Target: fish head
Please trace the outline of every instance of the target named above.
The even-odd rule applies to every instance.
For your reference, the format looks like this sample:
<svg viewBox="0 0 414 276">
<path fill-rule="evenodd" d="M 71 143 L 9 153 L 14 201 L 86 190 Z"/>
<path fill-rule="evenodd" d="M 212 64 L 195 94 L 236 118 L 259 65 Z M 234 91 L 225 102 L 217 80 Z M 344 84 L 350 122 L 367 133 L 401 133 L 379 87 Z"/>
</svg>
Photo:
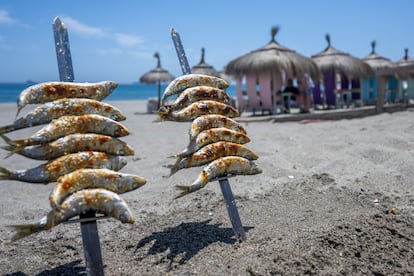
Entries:
<svg viewBox="0 0 414 276">
<path fill-rule="evenodd" d="M 107 81 L 106 86 L 107 90 L 111 92 L 117 88 L 118 87 L 118 83 L 114 81 Z"/>
<path fill-rule="evenodd" d="M 113 156 L 113 158 L 111 160 L 110 169 L 115 170 L 113 171 L 118 171 L 122 169 L 127 163 L 127 159 L 125 157 L 119 156 Z"/>
<path fill-rule="evenodd" d="M 252 174 L 259 174 L 263 172 L 263 170 L 259 167 L 258 166 L 256 163 L 252 162 L 251 163 L 251 170 Z"/>
<path fill-rule="evenodd" d="M 135 152 L 134 148 L 129 145 L 125 145 L 120 151 L 120 154 L 123 155 L 134 155 L 135 153 Z"/>
</svg>

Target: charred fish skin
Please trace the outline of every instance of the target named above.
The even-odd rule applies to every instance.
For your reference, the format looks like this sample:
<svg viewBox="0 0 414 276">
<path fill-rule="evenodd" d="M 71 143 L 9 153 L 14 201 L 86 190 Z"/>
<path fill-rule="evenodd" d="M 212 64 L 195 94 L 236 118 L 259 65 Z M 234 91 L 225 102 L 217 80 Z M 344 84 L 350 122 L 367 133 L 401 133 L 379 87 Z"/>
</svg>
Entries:
<svg viewBox="0 0 414 276">
<path fill-rule="evenodd" d="M 7 226 L 17 231 L 5 245 L 10 245 L 11 243 L 30 235 L 38 232 L 48 230 L 68 220 L 69 219 L 84 213 L 90 210 L 105 214 L 118 220 L 123 223 L 128 223 L 133 224 L 136 220 L 125 200 L 115 193 L 105 189 L 84 189 L 86 190 L 81 190 L 67 197 L 60 206 L 59 210 L 53 209 L 43 218 L 37 222 L 32 224 L 14 225 Z"/>
<path fill-rule="evenodd" d="M 59 207 L 67 196 L 77 191 L 84 189 L 101 188 L 120 194 L 132 191 L 146 184 L 146 179 L 136 175 L 123 173 L 107 169 L 78 169 L 68 174 L 64 175 L 59 178 L 50 195 L 49 200 L 53 209 L 59 209 Z"/>
<path fill-rule="evenodd" d="M 178 162 L 172 166 L 170 176 L 176 172 L 181 169 L 191 167 L 204 165 L 219 158 L 227 156 L 239 156 L 249 160 L 258 160 L 258 155 L 250 149 L 240 144 L 230 142 L 220 141 L 219 142 L 208 144 L 186 158 Z"/>
<path fill-rule="evenodd" d="M 190 128 L 189 135 L 190 142 L 196 139 L 199 133 L 207 129 L 223 127 L 245 134 L 247 134 L 246 130 L 241 124 L 234 120 L 230 118 L 223 115 L 217 114 L 209 114 L 200 116 L 193 121 Z"/>
<path fill-rule="evenodd" d="M 188 88 L 198 86 L 204 86 L 215 87 L 220 89 L 224 89 L 230 86 L 225 80 L 220 78 L 201 74 L 189 74 L 183 75 L 178 77 L 171 82 L 167 87 L 160 101 L 160 105 L 164 107 L 165 100 L 169 97 L 179 93 Z"/>
<path fill-rule="evenodd" d="M 251 175 L 258 174 L 262 173 L 262 169 L 260 168 L 252 161 L 242 157 L 232 156 L 227 156 L 215 160 L 205 167 L 201 172 L 196 180 L 189 186 L 176 186 L 181 192 L 176 198 L 176 199 L 181 197 L 187 194 L 198 190 L 202 188 L 209 182 L 220 177 L 226 177 L 232 175 Z"/>
<path fill-rule="evenodd" d="M 77 133 L 65 136 L 51 142 L 45 144 L 23 147 L 25 148 L 20 148 L 13 144 L 13 141 L 4 136 L 3 137 L 9 145 L 1 147 L 2 149 L 10 151 L 10 153 L 7 157 L 15 153 L 19 154 L 26 157 L 37 160 L 51 160 L 64 155 L 81 151 L 95 151 L 104 152 L 108 154 L 126 156 L 134 155 L 135 153 L 134 149 L 129 145 L 123 141 L 115 137 L 100 134 L 88 133 Z"/>
<path fill-rule="evenodd" d="M 194 87 L 186 88 L 177 98 L 175 102 L 171 106 L 167 106 L 164 108 L 170 108 L 174 111 L 184 108 L 195 102 L 203 100 L 212 100 L 220 102 L 226 104 L 230 104 L 230 97 L 221 89 L 215 87 L 205 86 L 196 86 Z"/>
<path fill-rule="evenodd" d="M 208 100 L 204 100 L 202 101 L 194 102 L 185 108 L 179 111 L 174 112 L 170 109 L 161 110 L 158 112 L 160 116 L 160 121 L 169 121 L 186 122 L 190 122 L 202 115 L 213 114 L 217 114 L 222 115 L 228 117 L 239 117 L 239 112 L 235 108 L 230 105 L 224 104 L 216 101 Z"/>
<path fill-rule="evenodd" d="M 24 170 L 9 170 L 0 166 L 0 180 L 15 180 L 30 183 L 40 183 L 47 184 L 52 182 L 56 182 L 59 177 L 82 168 L 106 168 L 117 171 L 123 168 L 128 163 L 124 156 L 117 156 L 111 155 L 101 152 L 85 151 L 87 152 L 79 152 L 68 154 L 33 168 Z"/>
<path fill-rule="evenodd" d="M 250 142 L 250 138 L 246 134 L 226 128 L 222 127 L 214 128 L 204 130 L 198 134 L 195 140 L 190 141 L 186 149 L 176 155 L 177 159 L 179 160 L 190 155 L 200 149 L 204 146 L 217 142 L 222 141 L 231 142 L 239 144 L 245 144 Z"/>
<path fill-rule="evenodd" d="M 63 116 L 76 116 L 88 114 L 97 114 L 111 119 L 117 121 L 121 121 L 126 119 L 126 116 L 118 109 L 109 104 L 95 100 L 83 98 L 66 98 L 62 99 L 59 99 L 52 102 L 48 102 L 36 108 L 24 116 L 15 120 L 12 124 L 0 127 L 0 134 L 6 133 L 20 129 L 40 125 L 49 123 L 53 120 Z"/>
<path fill-rule="evenodd" d="M 16 116 L 18 115 L 22 108 L 28 104 L 37 104 L 44 103 L 63 98 L 85 98 L 94 99 L 100 101 L 107 97 L 114 90 L 118 87 L 118 83 L 113 81 L 104 81 L 96 83 L 86 83 L 64 82 L 50 82 L 40 83 L 29 87 L 23 90 L 20 94 L 17 101 L 17 106 L 18 110 Z"/>
<path fill-rule="evenodd" d="M 63 116 L 54 120 L 27 139 L 17 140 L 11 142 L 18 147 L 21 147 L 33 145 L 43 144 L 74 133 L 93 133 L 107 135 L 113 137 L 122 137 L 129 134 L 129 130 L 122 124 L 109 118 L 95 114 L 86 114 L 88 115 L 72 116 Z"/>
</svg>

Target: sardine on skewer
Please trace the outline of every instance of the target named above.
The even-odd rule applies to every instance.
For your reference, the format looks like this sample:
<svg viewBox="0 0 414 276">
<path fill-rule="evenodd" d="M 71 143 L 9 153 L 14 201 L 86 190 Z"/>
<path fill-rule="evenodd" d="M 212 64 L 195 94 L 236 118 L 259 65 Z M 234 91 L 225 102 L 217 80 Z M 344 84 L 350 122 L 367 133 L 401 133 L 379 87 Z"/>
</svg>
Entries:
<svg viewBox="0 0 414 276">
<path fill-rule="evenodd" d="M 160 101 L 160 105 L 164 107 L 165 100 L 169 97 L 180 93 L 184 90 L 191 87 L 200 86 L 207 86 L 214 87 L 222 89 L 229 87 L 229 84 L 224 80 L 220 78 L 212 76 L 200 74 L 187 74 L 178 77 L 171 82 L 166 88 Z"/>
<path fill-rule="evenodd" d="M 227 177 L 233 175 L 253 175 L 262 173 L 262 169 L 257 166 L 254 162 L 245 158 L 236 156 L 227 156 L 215 160 L 205 167 L 201 172 L 196 180 L 189 186 L 185 186 L 177 185 L 176 188 L 182 192 L 176 197 L 176 199 L 202 188 L 209 182 L 221 177 Z"/>
<path fill-rule="evenodd" d="M 63 116 L 54 120 L 27 139 L 13 140 L 10 142 L 19 147 L 34 145 L 43 144 L 74 133 L 93 133 L 106 135 L 114 137 L 120 137 L 128 135 L 129 133 L 128 129 L 122 124 L 104 116 L 93 114 L 86 114 L 88 115 L 72 116 Z"/>
<path fill-rule="evenodd" d="M 258 160 L 258 155 L 254 151 L 243 145 L 230 142 L 220 141 L 219 142 L 208 144 L 189 156 L 181 160 L 177 160 L 177 162 L 171 167 L 170 176 L 176 172 L 181 169 L 204 165 L 221 157 L 230 156 L 239 156 L 249 160 Z"/>
<path fill-rule="evenodd" d="M 96 100 L 83 98 L 64 98 L 43 104 L 19 119 L 16 119 L 12 124 L 0 127 L 0 134 L 6 133 L 20 129 L 40 125 L 49 123 L 53 120 L 63 116 L 73 115 L 97 114 L 111 119 L 117 121 L 121 121 L 126 119 L 126 116 L 117 108 L 109 104 L 101 102 Z"/>
<path fill-rule="evenodd" d="M 243 126 L 238 122 L 234 120 L 223 115 L 215 114 L 211 114 L 207 115 L 203 115 L 197 118 L 192 122 L 189 133 L 189 138 L 190 142 L 196 139 L 199 133 L 207 129 L 223 127 L 245 134 L 247 133 Z"/>
<path fill-rule="evenodd" d="M 171 109 L 174 111 L 176 111 L 186 107 L 195 102 L 203 100 L 212 100 L 220 102 L 226 104 L 230 104 L 230 98 L 227 93 L 220 89 L 215 87 L 205 86 L 197 86 L 193 87 L 190 87 L 184 90 L 171 105 L 162 106 L 161 108 L 167 109 Z"/>
<path fill-rule="evenodd" d="M 184 150 L 176 155 L 177 159 L 179 160 L 190 155 L 205 146 L 216 142 L 223 141 L 231 142 L 239 144 L 244 144 L 250 142 L 250 138 L 246 134 L 223 127 L 219 127 L 217 128 L 213 128 L 204 130 L 197 135 L 196 139 L 193 139 Z"/>
<path fill-rule="evenodd" d="M 7 226 L 10 228 L 14 229 L 16 232 L 6 244 L 7 245 L 18 240 L 37 232 L 48 230 L 68 220 L 69 219 L 92 210 L 112 217 L 124 223 L 134 224 L 135 219 L 125 200 L 115 193 L 105 189 L 84 189 L 73 194 L 66 198 L 60 206 L 58 210 L 53 209 L 44 217 L 37 222 L 32 224 L 14 225 Z"/>
<path fill-rule="evenodd" d="M 101 188 L 120 194 L 134 190 L 146 184 L 146 179 L 137 175 L 122 173 L 107 169 L 78 169 L 59 178 L 50 195 L 49 200 L 53 209 L 59 209 L 61 204 L 66 198 L 68 196 L 79 190 L 95 188 Z"/>
<path fill-rule="evenodd" d="M 51 160 L 66 154 L 82 151 L 95 151 L 104 152 L 108 154 L 125 156 L 134 155 L 135 153 L 134 149 L 126 143 L 118 138 L 105 135 L 90 133 L 78 133 L 74 134 L 71 134 L 45 144 L 29 146 L 21 148 L 17 147 L 8 137 L 2 136 L 8 145 L 0 147 L 11 152 L 6 157 L 6 158 L 15 153 L 30 158 L 38 160 Z"/>
<path fill-rule="evenodd" d="M 18 115 L 22 108 L 28 104 L 40 104 L 64 98 L 85 98 L 94 99 L 100 101 L 107 97 L 114 90 L 118 87 L 118 83 L 113 81 L 104 81 L 96 83 L 86 83 L 64 82 L 47 82 L 36 84 L 25 89 L 19 95 L 17 102 L 17 106 L 18 110 L 16 116 Z"/>
<path fill-rule="evenodd" d="M 84 152 L 80 152 L 69 154 L 30 169 L 20 170 L 11 170 L 1 167 L 0 168 L 0 180 L 14 180 L 32 183 L 40 183 L 47 184 L 51 182 L 55 182 L 61 176 L 82 168 L 105 168 L 117 171 L 124 167 L 128 163 L 124 156 L 118 156 L 110 155 L 102 152 L 86 151 Z"/>
<path fill-rule="evenodd" d="M 202 101 L 198 101 L 191 104 L 183 109 L 178 111 L 174 111 L 170 109 L 160 109 L 158 113 L 160 117 L 159 116 L 159 121 L 167 121 L 188 122 L 193 120 L 198 117 L 202 115 L 211 114 L 217 114 L 229 117 L 235 117 L 239 116 L 239 112 L 235 108 L 230 105 L 224 104 L 216 101 L 208 100 L 204 100 Z"/>
</svg>

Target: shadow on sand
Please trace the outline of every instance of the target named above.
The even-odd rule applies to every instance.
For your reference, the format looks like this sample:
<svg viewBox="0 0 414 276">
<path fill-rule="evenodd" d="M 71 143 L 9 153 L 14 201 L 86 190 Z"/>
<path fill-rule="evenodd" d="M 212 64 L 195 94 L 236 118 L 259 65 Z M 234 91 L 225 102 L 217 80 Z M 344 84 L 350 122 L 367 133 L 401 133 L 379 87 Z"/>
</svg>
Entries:
<svg viewBox="0 0 414 276">
<path fill-rule="evenodd" d="M 38 276 L 50 276 L 79 275 L 86 275 L 86 268 L 80 265 L 82 261 L 81 260 L 77 260 L 75 261 L 61 265 L 49 270 L 45 270 L 35 275 Z M 14 272 L 16 273 L 8 274 L 3 275 L 5 276 L 26 276 L 28 275 L 22 272 Z"/>
<path fill-rule="evenodd" d="M 135 253 L 141 248 L 150 243 L 153 243 L 146 255 L 153 255 L 170 252 L 163 258 L 168 260 L 170 268 L 172 263 L 177 256 L 182 256 L 178 263 L 183 264 L 193 257 L 201 250 L 209 245 L 217 242 L 221 242 L 231 244 L 238 242 L 233 232 L 232 228 L 220 228 L 220 224 L 208 224 L 212 219 L 200 222 L 194 222 L 182 223 L 178 226 L 167 228 L 161 232 L 154 232 L 149 236 L 140 240 L 136 246 Z M 246 232 L 254 227 L 244 227 Z M 137 258 L 138 262 L 146 257 Z"/>
</svg>

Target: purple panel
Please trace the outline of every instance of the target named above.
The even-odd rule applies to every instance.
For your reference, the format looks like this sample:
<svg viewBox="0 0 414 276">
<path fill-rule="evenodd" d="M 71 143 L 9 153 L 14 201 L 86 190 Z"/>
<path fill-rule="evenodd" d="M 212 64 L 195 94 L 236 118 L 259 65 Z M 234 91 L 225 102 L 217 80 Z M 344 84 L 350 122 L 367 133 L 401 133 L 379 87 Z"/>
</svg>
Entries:
<svg viewBox="0 0 414 276">
<path fill-rule="evenodd" d="M 320 85 L 320 81 L 316 81 L 314 82 L 315 86 L 313 92 L 314 100 L 314 104 L 321 105 L 322 105 L 321 92 Z"/>
<path fill-rule="evenodd" d="M 335 86 L 335 79 L 334 74 L 333 72 L 329 72 L 324 75 L 324 82 L 326 97 L 326 101 L 328 106 L 331 105 L 335 105 L 335 96 L 334 92 Z"/>
</svg>

